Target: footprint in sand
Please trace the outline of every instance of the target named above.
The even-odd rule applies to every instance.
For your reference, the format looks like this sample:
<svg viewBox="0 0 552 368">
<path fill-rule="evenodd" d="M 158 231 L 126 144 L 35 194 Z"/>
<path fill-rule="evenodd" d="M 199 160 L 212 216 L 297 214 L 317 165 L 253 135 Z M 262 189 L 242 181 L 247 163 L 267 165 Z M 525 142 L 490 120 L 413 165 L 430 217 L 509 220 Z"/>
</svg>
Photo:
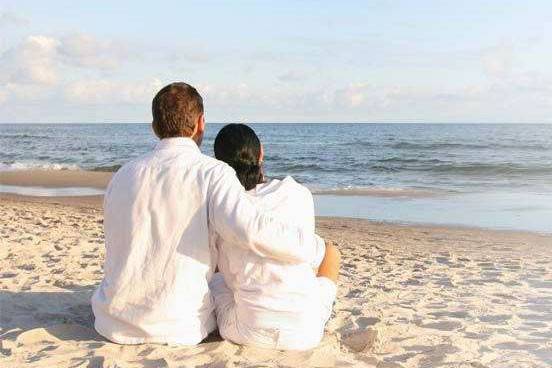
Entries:
<svg viewBox="0 0 552 368">
<path fill-rule="evenodd" d="M 506 342 L 502 343 L 496 344 L 493 347 L 498 349 L 511 350 L 526 351 L 530 351 L 535 350 L 539 348 L 539 344 L 522 344 L 515 342 Z"/>
<path fill-rule="evenodd" d="M 17 266 L 17 268 L 23 270 L 27 271 L 31 271 L 35 269 L 37 267 L 33 264 L 29 263 L 30 264 L 24 264 Z"/>
<path fill-rule="evenodd" d="M 545 313 L 543 314 L 519 314 L 518 316 L 520 319 L 529 321 L 534 322 L 547 322 L 552 321 L 552 313 Z"/>
<path fill-rule="evenodd" d="M 454 321 L 439 321 L 437 322 L 432 322 L 424 324 L 421 324 L 420 327 L 425 328 L 438 330 L 443 331 L 454 331 L 459 329 L 462 327 L 462 323 Z"/>
<path fill-rule="evenodd" d="M 451 263 L 449 257 L 444 257 L 440 256 L 442 257 L 436 257 L 435 259 L 438 264 L 446 265 L 450 265 Z"/>
<path fill-rule="evenodd" d="M 497 315 L 486 315 L 478 317 L 479 321 L 486 323 L 495 324 L 504 324 L 508 322 L 512 317 L 512 315 L 504 314 L 499 314 Z"/>
<path fill-rule="evenodd" d="M 545 289 L 552 289 L 552 280 L 529 279 L 528 279 L 527 281 L 530 286 L 534 288 Z"/>
<path fill-rule="evenodd" d="M 381 321 L 380 318 L 374 317 L 367 317 L 363 316 L 356 319 L 354 322 L 359 328 L 364 329 L 365 329 L 370 326 L 373 326 Z"/>
<path fill-rule="evenodd" d="M 0 273 L 0 279 L 11 278 L 15 277 L 19 274 L 11 272 L 10 272 L 2 272 L 4 273 Z"/>
<path fill-rule="evenodd" d="M 449 317 L 449 318 L 464 319 L 470 317 L 470 313 L 469 313 L 465 311 L 456 311 L 452 312 L 441 311 L 437 312 L 432 312 L 428 314 L 436 318 Z"/>
</svg>

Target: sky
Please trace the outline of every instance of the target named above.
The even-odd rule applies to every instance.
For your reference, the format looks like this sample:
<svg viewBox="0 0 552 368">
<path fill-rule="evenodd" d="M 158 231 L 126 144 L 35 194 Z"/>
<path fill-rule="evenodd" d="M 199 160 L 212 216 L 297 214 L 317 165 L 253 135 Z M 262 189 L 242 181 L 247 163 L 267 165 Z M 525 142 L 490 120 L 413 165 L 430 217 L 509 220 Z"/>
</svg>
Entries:
<svg viewBox="0 0 552 368">
<path fill-rule="evenodd" d="M 552 3 L 548 0 L 504 1 L 400 1 L 140 1 L 44 1 L 2 0 L 0 4 L 0 123 L 141 122 L 151 122 L 151 99 L 160 88 L 173 81 L 184 81 L 196 87 L 204 98 L 207 122 L 311 122 L 552 123 Z"/>
</svg>

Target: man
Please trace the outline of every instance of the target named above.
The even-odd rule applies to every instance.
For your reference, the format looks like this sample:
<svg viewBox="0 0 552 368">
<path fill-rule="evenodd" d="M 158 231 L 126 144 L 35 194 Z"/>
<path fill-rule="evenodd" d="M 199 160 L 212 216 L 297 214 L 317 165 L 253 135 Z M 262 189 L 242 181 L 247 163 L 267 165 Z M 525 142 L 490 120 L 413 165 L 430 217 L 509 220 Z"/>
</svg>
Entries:
<svg viewBox="0 0 552 368">
<path fill-rule="evenodd" d="M 95 328 L 101 335 L 117 343 L 128 344 L 150 343 L 197 344 L 216 328 L 213 305 L 208 286 L 216 264 L 216 254 L 210 247 L 209 228 L 213 229 L 218 235 L 246 247 L 260 256 L 290 262 L 302 262 L 311 259 L 325 243 L 312 232 L 304 230 L 262 214 L 249 199 L 233 170 L 226 164 L 204 155 L 199 150 L 205 126 L 202 99 L 196 89 L 185 83 L 173 83 L 160 90 L 152 101 L 153 131 L 161 140 L 153 151 L 123 166 L 113 177 L 106 191 L 104 202 L 104 225 L 106 244 L 106 258 L 104 268 L 104 279 L 92 297 L 92 305 L 95 316 Z"/>
</svg>

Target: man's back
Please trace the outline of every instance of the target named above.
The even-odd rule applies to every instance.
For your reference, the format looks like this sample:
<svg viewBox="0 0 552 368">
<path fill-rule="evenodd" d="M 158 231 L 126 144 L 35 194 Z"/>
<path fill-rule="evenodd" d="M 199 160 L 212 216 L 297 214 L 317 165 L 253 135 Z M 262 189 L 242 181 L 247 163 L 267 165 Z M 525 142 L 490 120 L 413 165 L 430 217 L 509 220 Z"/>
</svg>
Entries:
<svg viewBox="0 0 552 368">
<path fill-rule="evenodd" d="M 116 342 L 131 344 L 148 342 L 194 344 L 203 339 L 215 326 L 212 303 L 208 291 L 208 284 L 213 272 L 213 261 L 209 250 L 208 227 L 208 193 L 210 174 L 223 164 L 200 153 L 197 146 L 191 139 L 175 138 L 162 140 L 153 152 L 122 167 L 115 175 L 106 193 L 104 222 L 107 252 L 104 270 L 106 276 L 91 300 L 96 318 L 95 328 L 103 335 Z"/>
</svg>

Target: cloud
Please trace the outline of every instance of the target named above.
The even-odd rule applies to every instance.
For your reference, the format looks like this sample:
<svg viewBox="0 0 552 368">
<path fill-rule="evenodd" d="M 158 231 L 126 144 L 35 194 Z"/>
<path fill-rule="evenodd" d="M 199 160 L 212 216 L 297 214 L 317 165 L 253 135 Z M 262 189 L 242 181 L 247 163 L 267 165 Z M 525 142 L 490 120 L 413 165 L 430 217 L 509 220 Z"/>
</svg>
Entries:
<svg viewBox="0 0 552 368">
<path fill-rule="evenodd" d="M 266 89 L 259 85 L 254 86 L 241 82 L 234 85 L 198 85 L 198 89 L 204 96 L 207 115 L 211 121 L 406 121 L 439 122 L 454 121 L 458 122 L 475 121 L 503 122 L 530 121 L 552 105 L 552 83 L 548 84 L 547 80 L 539 81 L 543 75 L 522 78 L 516 77 L 517 83 L 501 83 L 500 80 L 456 86 L 424 86 L 401 84 L 379 84 L 367 81 L 361 81 L 342 84 L 293 88 L 283 86 Z M 533 106 L 532 110 L 528 111 L 526 106 Z"/>
<path fill-rule="evenodd" d="M 84 34 L 73 34 L 61 38 L 60 42 L 60 46 L 58 50 L 60 60 L 70 65 L 88 68 L 109 69 L 116 69 L 127 59 L 127 49 L 124 44 L 110 40 L 99 40 L 92 36 Z"/>
<path fill-rule="evenodd" d="M 40 35 L 26 37 L 23 43 L 14 48 L 7 51 L 0 57 L 0 62 L 3 66 L 5 72 L 0 78 L 0 83 L 17 83 L 30 84 L 51 85 L 56 83 L 58 78 L 56 68 L 56 63 L 55 59 L 60 42 L 54 38 Z"/>
<path fill-rule="evenodd" d="M 456 78 L 453 73 L 424 75 L 416 79 L 402 72 L 387 76 L 379 74 L 368 65 L 348 68 L 334 68 L 328 63 L 312 65 L 293 53 L 255 58 L 241 58 L 237 61 L 228 59 L 236 56 L 232 50 L 220 50 L 210 55 L 207 49 L 189 47 L 188 54 L 183 46 L 168 50 L 161 47 L 143 56 L 149 60 L 130 58 L 132 50 L 126 43 L 82 33 L 67 33 L 60 35 L 37 34 L 28 36 L 0 55 L 0 104 L 14 103 L 23 106 L 32 106 L 33 114 L 40 119 L 50 106 L 60 107 L 60 111 L 73 110 L 76 116 L 96 116 L 113 114 L 137 116 L 136 111 L 146 111 L 153 96 L 167 80 L 185 77 L 207 82 L 196 86 L 205 97 L 208 119 L 284 121 L 392 121 L 402 120 L 443 121 L 496 121 L 499 117 L 515 120 L 524 113 L 545 116 L 552 105 L 552 75 L 545 68 L 538 65 L 531 70 L 522 69 L 530 65 L 524 57 L 522 46 L 505 42 L 483 49 L 469 50 L 469 70 L 461 63 L 452 72 L 466 72 L 467 80 Z M 166 51 L 175 51 L 175 57 L 169 60 L 164 56 L 172 54 Z M 182 69 L 170 70 L 171 63 L 177 64 Z M 396 65 L 382 71 L 397 70 Z"/>
<path fill-rule="evenodd" d="M 202 64 L 212 61 L 213 57 L 209 51 L 204 48 L 200 47 L 188 46 L 189 47 L 179 49 L 179 50 L 170 53 L 167 57 L 169 61 L 174 62 L 182 62 L 196 64 Z"/>
<path fill-rule="evenodd" d="M 42 35 L 29 35 L 23 41 L 4 52 L 0 57 L 0 62 L 2 69 L 0 76 L 0 103 L 5 103 L 9 98 L 24 99 L 33 99 L 61 92 L 67 88 L 73 88 L 73 95 L 69 91 L 69 96 L 77 95 L 79 90 L 78 82 L 66 87 L 68 76 L 73 76 L 75 68 L 87 70 L 88 74 L 111 70 L 119 68 L 126 59 L 127 51 L 123 44 L 109 40 L 100 40 L 90 35 L 78 33 L 57 37 Z M 140 94 L 138 85 L 143 85 L 137 81 L 134 87 L 123 87 L 128 102 Z M 93 96 L 95 90 L 108 89 L 107 82 L 99 79 L 89 83 L 92 89 L 89 94 Z M 114 88 L 123 86 L 117 86 L 117 82 L 111 82 Z"/>
<path fill-rule="evenodd" d="M 303 81 L 307 79 L 307 75 L 303 72 L 296 70 L 289 70 L 277 76 L 277 79 L 281 82 L 287 83 L 288 82 L 299 82 Z"/>
<path fill-rule="evenodd" d="M 253 87 L 244 82 L 233 85 L 197 85 L 198 89 L 205 99 L 206 108 L 241 110 L 247 111 L 258 110 L 277 112 L 305 111 L 310 112 L 316 111 L 320 112 L 347 111 L 353 109 L 371 109 L 384 107 L 389 99 L 399 98 L 398 88 L 380 88 L 364 82 L 354 82 L 346 85 L 309 89 L 292 89 L 285 87 L 276 87 L 268 89 L 260 87 Z"/>
<path fill-rule="evenodd" d="M 163 86 L 159 78 L 146 81 L 129 81 L 93 80 L 82 80 L 68 84 L 64 89 L 64 96 L 67 101 L 74 103 L 87 105 L 108 104 L 132 104 L 149 103 L 155 94 Z"/>
<path fill-rule="evenodd" d="M 510 44 L 506 43 L 502 43 L 496 46 L 491 47 L 483 51 L 482 59 L 482 63 L 487 74 L 493 77 L 501 77 L 505 76 L 511 72 L 514 62 L 514 55 L 515 57 L 514 47 Z"/>
<path fill-rule="evenodd" d="M 485 49 L 482 55 L 483 66 L 486 73 L 490 78 L 489 82 L 477 88 L 471 87 L 477 92 L 470 96 L 480 101 L 495 103 L 500 106 L 520 106 L 521 110 L 525 106 L 551 106 L 552 86 L 552 76 L 544 70 L 532 69 L 527 69 L 527 64 L 523 62 L 524 53 L 521 45 L 514 46 L 510 43 L 502 42 L 498 45 Z M 534 45 L 529 46 L 525 45 L 525 50 Z"/>
<path fill-rule="evenodd" d="M 6 26 L 24 26 L 29 24 L 30 22 L 28 19 L 16 13 L 7 11 L 0 11 L 0 28 Z"/>
<path fill-rule="evenodd" d="M 52 85 L 58 81 L 58 71 L 63 68 L 70 67 L 81 67 L 93 70 L 116 69 L 126 58 L 126 51 L 124 45 L 111 41 L 105 41 L 99 40 L 90 35 L 74 34 L 58 38 L 42 35 L 32 35 L 25 38 L 23 42 L 7 51 L 0 58 L 4 70 L 3 77 L 0 83 L 28 83 Z"/>
<path fill-rule="evenodd" d="M 344 88 L 337 89 L 330 97 L 329 101 L 340 107 L 351 107 L 353 108 L 358 107 L 366 103 L 368 98 L 372 91 L 370 89 L 370 85 L 366 83 L 353 83 L 348 86 Z"/>
</svg>

